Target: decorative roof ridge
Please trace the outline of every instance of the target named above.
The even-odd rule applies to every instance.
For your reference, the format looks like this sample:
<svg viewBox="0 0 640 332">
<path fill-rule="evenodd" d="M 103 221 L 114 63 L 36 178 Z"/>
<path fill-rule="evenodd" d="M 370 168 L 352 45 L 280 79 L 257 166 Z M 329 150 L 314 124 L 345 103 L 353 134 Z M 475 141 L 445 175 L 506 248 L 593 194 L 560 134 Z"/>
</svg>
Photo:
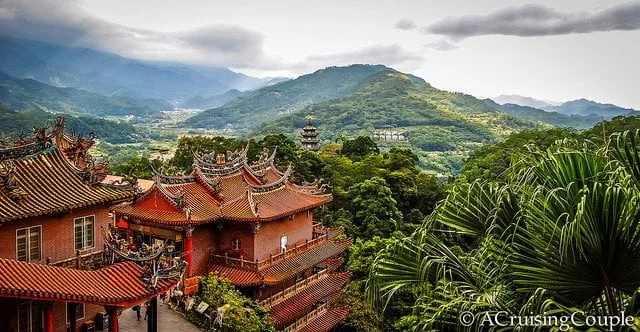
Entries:
<svg viewBox="0 0 640 332">
<path fill-rule="evenodd" d="M 264 175 L 265 175 L 264 171 L 260 171 L 254 170 L 246 161 L 243 165 L 243 169 L 247 171 L 250 176 L 257 182 L 262 183 L 264 183 Z"/>
<path fill-rule="evenodd" d="M 257 171 L 259 171 L 267 168 L 273 165 L 274 160 L 277 153 L 278 146 L 275 146 L 273 151 L 269 156 L 268 152 L 268 148 L 265 147 L 263 150 L 263 153 L 258 161 L 249 166 L 252 170 Z"/>
<path fill-rule="evenodd" d="M 282 175 L 280 179 L 272 183 L 261 185 L 257 185 L 247 184 L 248 188 L 253 192 L 257 192 L 259 193 L 263 192 L 272 191 L 281 187 L 284 187 L 287 181 L 293 170 L 293 166 L 290 164 L 287 169 L 285 173 Z"/>
<path fill-rule="evenodd" d="M 313 183 L 307 184 L 299 185 L 289 181 L 288 185 L 291 189 L 297 192 L 304 194 L 320 196 L 323 195 L 331 195 L 330 193 L 326 193 L 327 189 L 331 187 L 329 184 L 323 184 L 319 186 L 319 182 L 316 178 Z"/>
<path fill-rule="evenodd" d="M 157 174 L 154 176 L 155 186 L 159 191 L 163 195 L 168 198 L 170 203 L 175 207 L 183 211 L 186 215 L 188 220 L 190 217 L 190 212 L 186 199 L 185 201 L 184 192 L 180 191 L 178 195 L 173 194 L 166 189 L 163 184 L 159 182 L 159 178 Z"/>
<path fill-rule="evenodd" d="M 154 181 L 156 177 L 157 177 L 161 184 L 166 184 L 170 185 L 177 184 L 182 184 L 195 182 L 195 179 L 193 175 L 177 176 L 172 176 L 163 174 L 159 172 L 152 167 L 152 173 L 154 177 Z"/>
<path fill-rule="evenodd" d="M 199 156 L 196 152 L 192 152 L 194 163 L 204 168 L 217 169 L 223 170 L 224 169 L 236 167 L 239 162 L 241 164 L 247 160 L 247 153 L 249 148 L 250 140 L 242 150 L 234 152 L 225 156 L 225 159 L 229 158 L 229 160 L 225 160 L 225 162 L 221 164 L 215 163 L 211 161 L 216 160 L 215 151 L 211 151 L 210 153 L 202 153 Z M 236 158 L 231 159 L 230 158 L 230 157 L 236 156 Z M 210 159 L 210 161 L 205 159 L 206 158 Z"/>
<path fill-rule="evenodd" d="M 202 172 L 198 165 L 194 165 L 193 176 L 197 182 L 204 186 L 210 194 L 211 194 L 216 198 L 220 200 L 224 199 L 221 193 L 221 188 L 220 177 L 218 176 L 212 180 L 206 177 Z"/>
<path fill-rule="evenodd" d="M 255 217 L 260 217 L 260 215 L 258 211 L 259 206 L 259 202 L 254 201 L 251 189 L 247 188 L 246 195 L 247 193 L 247 197 L 251 210 L 251 211 Z"/>
</svg>

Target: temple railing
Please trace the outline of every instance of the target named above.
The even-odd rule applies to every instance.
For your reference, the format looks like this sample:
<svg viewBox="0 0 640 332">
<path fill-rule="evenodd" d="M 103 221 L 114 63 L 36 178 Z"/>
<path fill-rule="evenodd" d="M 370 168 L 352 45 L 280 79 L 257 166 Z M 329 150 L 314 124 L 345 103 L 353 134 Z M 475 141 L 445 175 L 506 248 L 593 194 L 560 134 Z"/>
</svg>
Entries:
<svg viewBox="0 0 640 332">
<path fill-rule="evenodd" d="M 52 262 L 48 258 L 47 264 L 55 266 L 78 269 L 93 269 L 102 267 L 106 265 L 105 252 L 104 250 L 100 250 L 84 254 L 80 254 L 80 251 L 76 251 L 76 256 L 68 259 Z"/>
<path fill-rule="evenodd" d="M 286 332 L 292 332 L 297 330 L 303 327 L 309 323 L 312 319 L 324 313 L 328 308 L 328 304 L 325 302 L 312 311 L 307 314 L 292 324 L 286 327 L 283 331 Z"/>
<path fill-rule="evenodd" d="M 309 277 L 297 282 L 293 285 L 259 302 L 261 306 L 271 307 L 276 304 L 296 294 L 299 290 L 326 278 L 328 275 L 328 269 L 324 269 L 318 273 L 314 274 Z"/>
<path fill-rule="evenodd" d="M 271 253 L 269 258 L 261 261 L 253 260 L 255 261 L 246 260 L 241 256 L 238 258 L 229 257 L 227 253 L 223 255 L 212 254 L 211 257 L 212 263 L 217 263 L 254 270 L 261 270 L 286 259 L 297 255 L 327 242 L 328 242 L 328 234 L 324 234 L 311 240 L 306 239 L 304 243 L 292 246 L 291 248 L 277 254 Z"/>
</svg>

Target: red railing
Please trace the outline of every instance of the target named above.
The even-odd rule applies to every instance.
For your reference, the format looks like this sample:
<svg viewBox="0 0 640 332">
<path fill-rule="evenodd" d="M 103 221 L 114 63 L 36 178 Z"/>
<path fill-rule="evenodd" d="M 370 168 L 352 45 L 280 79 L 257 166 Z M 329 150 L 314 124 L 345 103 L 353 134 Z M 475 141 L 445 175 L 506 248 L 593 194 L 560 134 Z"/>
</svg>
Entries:
<svg viewBox="0 0 640 332">
<path fill-rule="evenodd" d="M 255 261 L 246 260 L 241 256 L 238 258 L 229 257 L 227 253 L 223 255 L 217 255 L 212 253 L 211 257 L 213 263 L 217 263 L 222 264 L 255 270 L 260 270 L 282 261 L 290 257 L 295 256 L 303 252 L 318 246 L 328 241 L 328 234 L 323 234 L 311 240 L 306 239 L 304 243 L 292 246 L 292 248 L 274 255 L 272 252 L 269 258 L 261 261 L 253 260 Z"/>
<path fill-rule="evenodd" d="M 312 319 L 324 313 L 327 309 L 328 305 L 327 303 L 323 303 L 315 309 L 296 321 L 296 322 L 286 327 L 283 331 L 286 332 L 290 332 L 295 331 L 303 327 L 309 323 Z"/>
<path fill-rule="evenodd" d="M 297 282 L 293 285 L 259 302 L 261 305 L 265 306 L 270 307 L 296 294 L 299 290 L 327 277 L 328 275 L 327 269 L 324 269 L 318 273 L 314 274 L 307 278 L 303 280 Z"/>
</svg>

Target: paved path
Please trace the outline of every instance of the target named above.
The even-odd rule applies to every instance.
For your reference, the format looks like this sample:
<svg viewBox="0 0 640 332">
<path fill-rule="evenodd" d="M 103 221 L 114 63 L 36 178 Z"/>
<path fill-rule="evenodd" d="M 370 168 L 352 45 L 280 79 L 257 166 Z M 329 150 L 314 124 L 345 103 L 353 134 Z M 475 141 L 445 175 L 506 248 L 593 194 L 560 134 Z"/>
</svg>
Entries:
<svg viewBox="0 0 640 332">
<path fill-rule="evenodd" d="M 200 329 L 191 323 L 179 313 L 170 308 L 159 300 L 158 301 L 158 332 L 200 332 Z M 119 327 L 122 332 L 147 332 L 147 321 L 143 319 L 144 317 L 144 309 L 141 309 L 141 313 L 142 317 L 140 321 L 137 321 L 135 312 L 130 309 L 126 309 L 121 315 L 119 319 Z"/>
</svg>

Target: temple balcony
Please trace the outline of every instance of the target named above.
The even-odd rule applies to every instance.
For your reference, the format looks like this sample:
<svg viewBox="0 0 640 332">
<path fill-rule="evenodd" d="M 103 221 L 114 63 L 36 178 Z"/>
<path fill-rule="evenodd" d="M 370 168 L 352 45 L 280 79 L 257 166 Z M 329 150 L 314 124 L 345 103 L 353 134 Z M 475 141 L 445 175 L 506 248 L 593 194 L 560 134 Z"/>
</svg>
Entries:
<svg viewBox="0 0 640 332">
<path fill-rule="evenodd" d="M 226 252 L 224 255 L 212 254 L 211 259 L 212 263 L 219 264 L 253 270 L 257 271 L 265 269 L 276 264 L 294 256 L 296 256 L 321 245 L 329 241 L 329 234 L 325 233 L 311 240 L 306 239 L 304 243 L 290 246 L 290 248 L 277 254 L 271 253 L 269 258 L 261 261 L 255 260 L 246 260 L 241 256 L 238 258 L 229 257 Z"/>
<path fill-rule="evenodd" d="M 293 285 L 259 302 L 260 305 L 270 308 L 280 302 L 287 299 L 292 296 L 296 294 L 300 291 L 328 277 L 330 272 L 326 269 L 322 269 L 322 270 L 304 279 L 297 282 Z"/>
</svg>

